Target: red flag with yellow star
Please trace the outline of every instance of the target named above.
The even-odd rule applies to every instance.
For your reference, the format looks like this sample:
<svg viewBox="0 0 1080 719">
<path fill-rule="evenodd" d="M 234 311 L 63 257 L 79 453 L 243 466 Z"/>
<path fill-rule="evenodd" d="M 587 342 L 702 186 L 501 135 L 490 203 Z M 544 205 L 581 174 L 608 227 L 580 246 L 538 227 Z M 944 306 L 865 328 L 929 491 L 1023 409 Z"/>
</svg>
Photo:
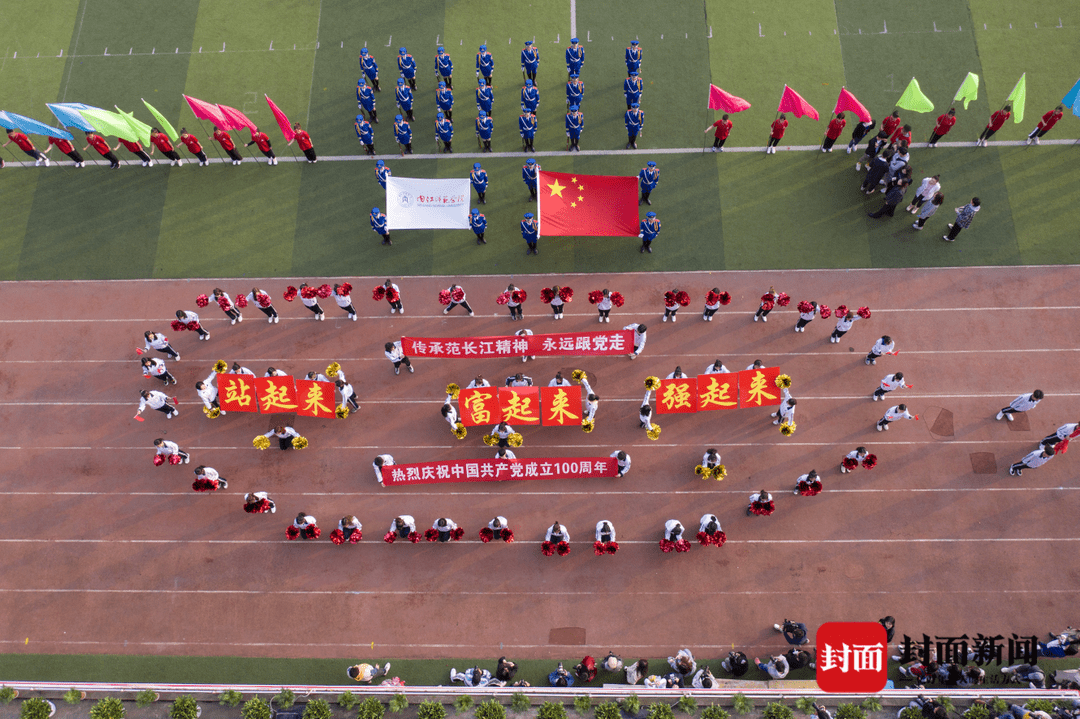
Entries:
<svg viewBox="0 0 1080 719">
<path fill-rule="evenodd" d="M 541 171 L 538 180 L 538 219 L 540 236 L 637 236 L 639 232 L 638 197 L 638 183 L 636 177 L 582 175 Z"/>
</svg>

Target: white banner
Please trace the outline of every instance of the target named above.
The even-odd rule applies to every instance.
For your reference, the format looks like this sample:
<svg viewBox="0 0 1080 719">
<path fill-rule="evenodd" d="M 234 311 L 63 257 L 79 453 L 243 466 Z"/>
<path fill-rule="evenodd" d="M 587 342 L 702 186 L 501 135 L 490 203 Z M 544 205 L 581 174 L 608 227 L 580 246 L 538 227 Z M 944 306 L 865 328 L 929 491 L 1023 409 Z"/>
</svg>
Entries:
<svg viewBox="0 0 1080 719">
<path fill-rule="evenodd" d="M 427 179 L 390 176 L 387 180 L 386 192 L 387 220 L 389 230 L 418 229 L 469 229 L 470 199 L 470 180 L 466 178 Z"/>
</svg>

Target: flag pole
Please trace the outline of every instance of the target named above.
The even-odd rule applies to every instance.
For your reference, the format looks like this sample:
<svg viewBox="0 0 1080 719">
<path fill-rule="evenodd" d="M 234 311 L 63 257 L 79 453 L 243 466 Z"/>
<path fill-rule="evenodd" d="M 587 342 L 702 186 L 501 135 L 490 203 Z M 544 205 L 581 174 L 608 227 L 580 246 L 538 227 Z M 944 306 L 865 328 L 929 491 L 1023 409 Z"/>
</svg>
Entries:
<svg viewBox="0 0 1080 719">
<path fill-rule="evenodd" d="M 224 162 L 224 157 L 221 153 L 220 147 L 219 147 L 217 142 L 213 138 L 213 133 L 210 133 L 207 137 L 207 143 L 214 146 L 216 154 L 218 154 L 219 158 Z M 201 118 L 195 118 L 200 122 L 200 126 L 204 133 L 206 133 L 206 129 Z"/>
<path fill-rule="evenodd" d="M 244 143 L 244 146 L 255 163 L 258 164 L 258 160 L 253 151 L 250 150 L 250 143 Z M 267 165 L 269 168 L 269 158 Z M 236 128 L 239 129 L 241 128 Z M 250 132 L 250 128 L 249 129 Z"/>
</svg>

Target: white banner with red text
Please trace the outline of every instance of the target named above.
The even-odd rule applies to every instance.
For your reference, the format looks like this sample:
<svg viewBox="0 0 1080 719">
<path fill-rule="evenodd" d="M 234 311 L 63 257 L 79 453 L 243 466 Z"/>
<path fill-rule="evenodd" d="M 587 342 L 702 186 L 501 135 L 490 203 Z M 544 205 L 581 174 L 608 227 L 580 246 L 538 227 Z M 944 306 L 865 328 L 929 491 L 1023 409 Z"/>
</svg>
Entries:
<svg viewBox="0 0 1080 719">
<path fill-rule="evenodd" d="M 470 182 L 468 178 L 447 178 L 443 179 L 411 178 L 391 176 L 386 179 L 387 230 L 421 229 L 469 229 L 470 191 Z"/>
</svg>

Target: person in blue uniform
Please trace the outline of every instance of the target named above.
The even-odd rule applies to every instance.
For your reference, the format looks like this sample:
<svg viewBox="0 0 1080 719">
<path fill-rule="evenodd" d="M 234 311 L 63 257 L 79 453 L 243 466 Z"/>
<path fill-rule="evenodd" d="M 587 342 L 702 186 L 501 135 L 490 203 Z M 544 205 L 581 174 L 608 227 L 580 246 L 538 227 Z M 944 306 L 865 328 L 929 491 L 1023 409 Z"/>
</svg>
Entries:
<svg viewBox="0 0 1080 719">
<path fill-rule="evenodd" d="M 638 40 L 634 40 L 629 47 L 625 49 L 624 57 L 628 73 L 633 72 L 640 72 L 640 68 L 642 60 L 642 50 Z"/>
<path fill-rule="evenodd" d="M 639 104 L 635 102 L 630 107 L 624 115 L 624 122 L 628 136 L 628 141 L 626 145 L 626 149 L 637 148 L 636 142 L 637 138 L 642 132 L 644 123 L 644 112 L 639 108 Z"/>
<path fill-rule="evenodd" d="M 381 187 L 385 190 L 387 178 L 392 175 L 390 168 L 386 166 L 384 160 L 376 160 L 376 169 L 377 179 Z M 401 116 L 397 116 L 397 120 L 401 120 Z"/>
<path fill-rule="evenodd" d="M 453 126 L 450 120 L 446 119 L 444 113 L 440 112 L 436 116 L 435 130 L 438 138 L 442 143 L 444 153 L 452 153 L 452 149 L 451 144 L 453 136 Z"/>
<path fill-rule="evenodd" d="M 640 103 L 643 86 L 642 79 L 637 71 L 631 71 L 628 77 L 624 82 L 623 90 L 627 106 L 627 110 L 631 109 L 634 103 Z"/>
<path fill-rule="evenodd" d="M 476 72 L 478 80 L 482 76 L 484 81 L 487 86 L 491 86 L 494 67 L 494 62 L 492 54 L 487 51 L 486 45 L 481 45 L 476 56 Z"/>
<path fill-rule="evenodd" d="M 372 123 L 378 124 L 375 98 L 373 89 L 368 86 L 364 78 L 362 77 L 358 80 L 356 94 L 358 107 L 362 112 L 366 112 Z"/>
<path fill-rule="evenodd" d="M 576 74 L 580 75 L 585 60 L 584 49 L 579 43 L 579 39 L 575 37 L 571 39 L 571 45 L 565 50 L 565 59 L 568 76 Z"/>
<path fill-rule="evenodd" d="M 522 170 L 522 176 L 523 180 L 528 187 L 530 192 L 531 199 L 536 199 L 537 193 L 538 172 L 540 171 L 540 167 L 533 158 L 528 158 Z"/>
<path fill-rule="evenodd" d="M 488 176 L 485 170 L 482 169 L 481 164 L 478 162 L 473 164 L 473 169 L 470 175 L 470 180 L 473 187 L 476 191 L 478 196 L 478 201 L 482 204 L 486 204 L 486 192 L 488 185 Z"/>
<path fill-rule="evenodd" d="M 537 243 L 538 239 L 538 224 L 534 217 L 533 213 L 524 213 L 524 218 L 520 224 L 522 236 L 527 244 L 527 248 L 526 255 L 533 254 L 538 255 Z"/>
<path fill-rule="evenodd" d="M 583 104 L 584 92 L 584 83 L 579 78 L 578 74 L 572 74 L 566 85 L 566 92 L 567 108 L 576 104 L 579 108 Z"/>
<path fill-rule="evenodd" d="M 435 62 L 436 78 L 446 83 L 446 87 L 452 88 L 453 63 L 451 58 L 445 51 L 444 46 L 438 46 Z"/>
<path fill-rule="evenodd" d="M 392 245 L 387 225 L 387 220 L 386 215 L 382 213 L 378 207 L 373 207 L 370 214 L 370 223 L 373 231 L 382 237 L 382 245 Z"/>
<path fill-rule="evenodd" d="M 481 109 L 475 122 L 476 134 L 478 141 L 483 143 L 483 147 L 482 152 L 492 152 L 491 147 L 491 142 L 494 126 L 492 118 L 485 112 Z"/>
<path fill-rule="evenodd" d="M 639 206 L 643 203 L 651 205 L 649 197 L 651 193 L 656 187 L 659 180 L 660 172 L 655 161 L 649 161 L 645 167 L 638 173 L 639 185 L 641 192 L 641 197 L 639 200 Z"/>
<path fill-rule="evenodd" d="M 405 83 L 405 79 L 399 78 L 397 82 L 397 86 L 395 96 L 396 104 L 399 110 L 404 113 L 410 122 L 415 120 L 412 109 L 414 99 L 411 89 Z"/>
<path fill-rule="evenodd" d="M 366 47 L 361 49 L 360 54 L 359 61 L 361 69 L 371 83 L 377 93 L 381 91 L 379 83 L 378 72 L 378 66 L 375 60 L 369 53 Z"/>
<path fill-rule="evenodd" d="M 476 102 L 478 110 L 491 115 L 494 97 L 493 92 L 493 88 L 487 84 L 483 79 L 479 79 L 477 88 L 475 92 Z"/>
<path fill-rule="evenodd" d="M 445 114 L 447 119 L 452 121 L 452 111 L 454 100 L 452 91 L 445 82 L 440 81 L 436 93 L 436 100 L 439 111 Z"/>
<path fill-rule="evenodd" d="M 486 229 L 486 217 L 476 208 L 472 208 L 470 214 L 469 222 L 471 230 L 476 234 L 477 240 L 477 244 L 486 244 L 484 237 Z"/>
<path fill-rule="evenodd" d="M 519 116 L 519 133 L 522 139 L 523 147 L 523 151 L 536 151 L 533 145 L 537 126 L 537 121 L 534 113 L 526 112 Z"/>
<path fill-rule="evenodd" d="M 396 115 L 393 129 L 396 140 L 401 147 L 401 155 L 412 154 L 412 133 L 410 125 L 403 119 L 401 115 Z"/>
<path fill-rule="evenodd" d="M 584 126 L 584 118 L 577 105 L 572 105 L 565 117 L 565 126 L 567 138 L 567 151 L 580 151 L 579 143 L 582 130 Z"/>
<path fill-rule="evenodd" d="M 373 130 L 371 124 L 366 120 L 362 114 L 357 114 L 354 124 L 354 127 L 358 140 L 364 145 L 367 155 L 375 155 L 374 146 Z"/>
<path fill-rule="evenodd" d="M 540 99 L 538 88 L 536 88 L 532 79 L 525 80 L 525 85 L 521 90 L 520 96 L 522 112 L 536 113 Z"/>
<path fill-rule="evenodd" d="M 532 41 L 525 41 L 525 46 L 520 55 L 521 67 L 523 75 L 523 79 L 530 79 L 535 81 L 540 59 L 538 49 L 534 47 Z"/>
<path fill-rule="evenodd" d="M 416 90 L 416 72 L 417 68 L 414 58 L 410 55 L 405 47 L 400 47 L 397 62 L 400 77 L 408 81 L 410 88 Z"/>
<path fill-rule="evenodd" d="M 655 212 L 650 211 L 646 215 L 646 219 L 640 222 L 640 226 L 639 238 L 643 240 L 642 246 L 639 250 L 640 253 L 651 252 L 651 243 L 657 237 L 661 227 L 661 224 L 657 217 Z"/>
</svg>

